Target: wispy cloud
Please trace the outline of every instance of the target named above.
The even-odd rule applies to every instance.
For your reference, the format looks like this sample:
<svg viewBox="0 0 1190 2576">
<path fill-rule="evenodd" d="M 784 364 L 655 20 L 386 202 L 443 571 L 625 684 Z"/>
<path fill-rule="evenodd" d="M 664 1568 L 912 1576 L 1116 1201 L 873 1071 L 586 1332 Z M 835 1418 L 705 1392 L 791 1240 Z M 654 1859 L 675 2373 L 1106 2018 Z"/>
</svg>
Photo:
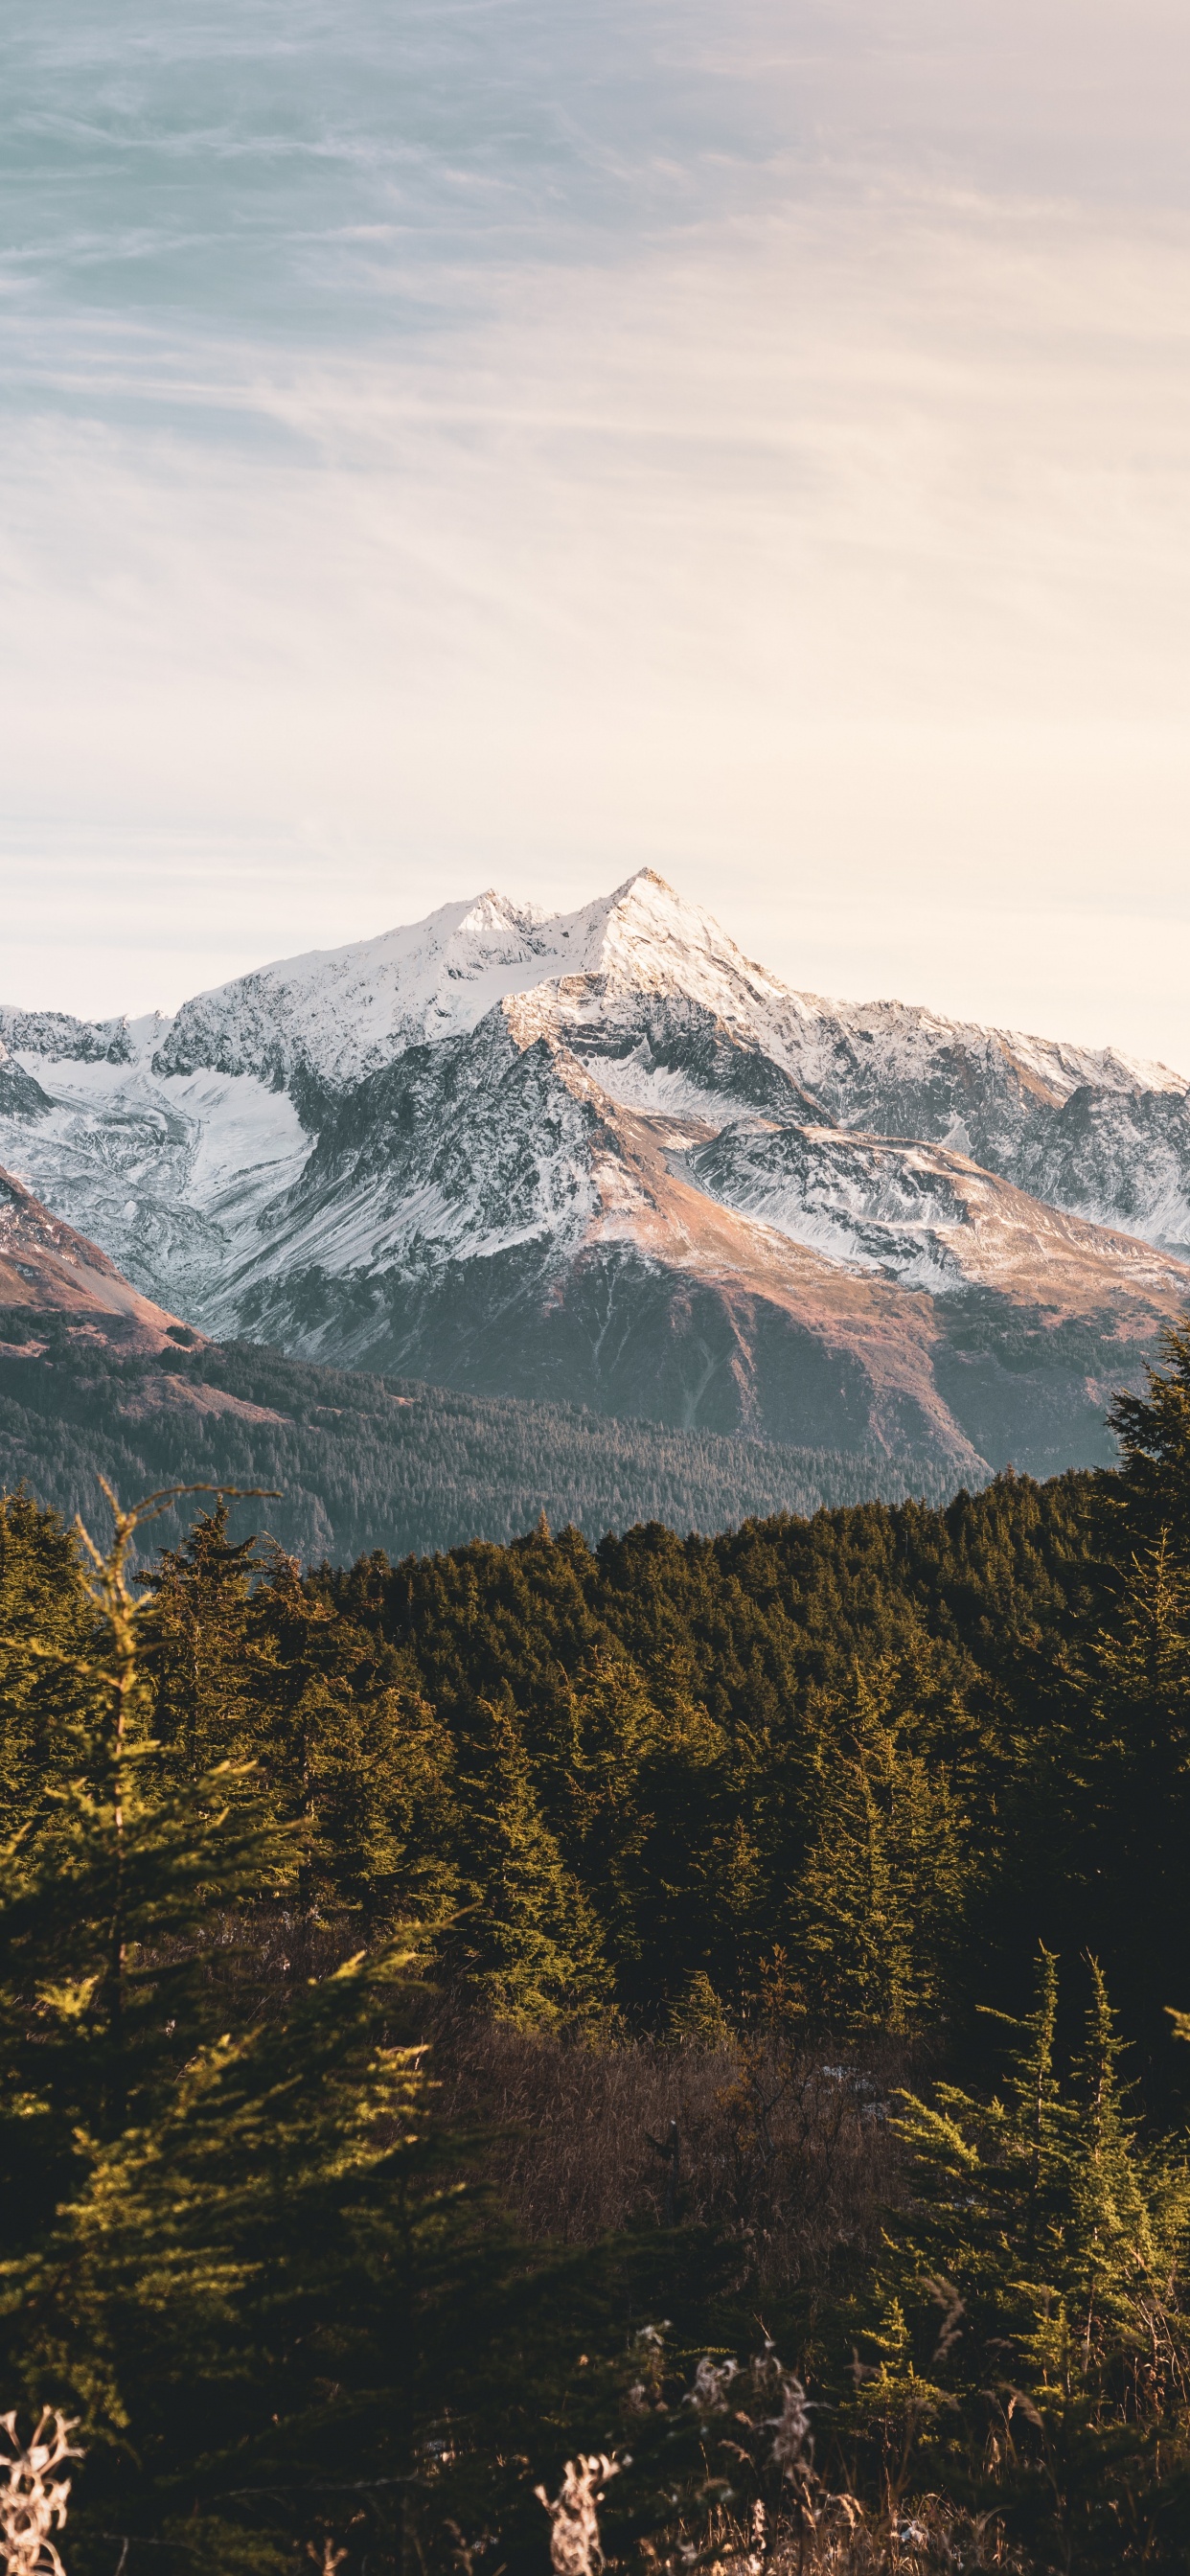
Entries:
<svg viewBox="0 0 1190 2576">
<path fill-rule="evenodd" d="M 1115 0 L 898 0 L 577 6 L 291 7 L 250 0 L 172 16 L 127 1 L 20 19 L 9 38 L 0 479 L 9 872 L 29 853 L 78 950 L 54 959 L 34 907 L 12 918 L 11 990 L 141 1008 L 282 946 L 348 937 L 494 878 L 560 900 L 652 859 L 719 908 L 745 943 L 806 984 L 876 986 L 1189 1059 L 1185 695 L 1190 668 L 1190 203 L 1185 12 L 1139 0 L 1125 36 Z M 77 907 L 83 881 L 124 944 L 98 959 Z M 192 889 L 204 864 L 233 892 L 218 936 Z M 1183 977 L 1145 975 L 1146 923 Z M 161 846 L 146 932 L 143 868 Z"/>
</svg>

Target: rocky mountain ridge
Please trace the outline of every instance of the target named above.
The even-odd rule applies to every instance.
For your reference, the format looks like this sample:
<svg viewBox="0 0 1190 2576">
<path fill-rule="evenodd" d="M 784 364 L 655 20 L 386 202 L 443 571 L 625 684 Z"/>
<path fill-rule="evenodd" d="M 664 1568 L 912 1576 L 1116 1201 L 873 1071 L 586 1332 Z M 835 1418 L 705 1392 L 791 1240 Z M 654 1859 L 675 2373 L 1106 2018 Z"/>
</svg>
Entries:
<svg viewBox="0 0 1190 2576">
<path fill-rule="evenodd" d="M 747 959 L 713 921 L 646 870 L 605 900 L 551 917 L 491 893 L 382 938 L 269 966 L 186 1003 L 172 1022 L 84 1024 L 53 1013 L 0 1013 L 0 1152 L 47 1201 L 100 1240 L 136 1283 L 217 1334 L 246 1333 L 321 1362 L 390 1369 L 487 1394 L 565 1397 L 607 1411 L 830 1448 L 876 1447 L 975 1479 L 1008 1455 L 1047 1467 L 1105 1453 L 1101 1414 L 1111 1387 L 1134 1376 L 1190 1290 L 1190 1085 L 1166 1066 L 958 1022 L 897 1002 L 852 1006 L 794 992 Z"/>
<path fill-rule="evenodd" d="M 0 1168 L 0 1307 L 11 1317 L 56 1317 L 74 1336 L 140 1356 L 157 1355 L 165 1348 L 198 1347 L 202 1338 L 178 1318 L 139 1293 L 104 1252 L 43 1206 L 13 1175 Z"/>
</svg>

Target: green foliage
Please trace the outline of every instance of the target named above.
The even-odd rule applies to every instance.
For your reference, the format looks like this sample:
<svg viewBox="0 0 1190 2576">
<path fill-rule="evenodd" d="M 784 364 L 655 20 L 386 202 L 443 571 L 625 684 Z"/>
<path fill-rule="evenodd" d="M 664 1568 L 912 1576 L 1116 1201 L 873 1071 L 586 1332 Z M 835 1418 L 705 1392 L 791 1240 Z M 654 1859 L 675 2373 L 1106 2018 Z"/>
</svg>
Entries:
<svg viewBox="0 0 1190 2576">
<path fill-rule="evenodd" d="M 1169 1375 L 1151 1370 L 1148 1396 L 1121 1396 L 1113 1410 L 1125 1455 L 1123 1472 L 1096 1481 L 1092 1530 L 1099 1559 L 1092 1597 L 1055 1680 L 1053 1758 L 1060 1771 L 1053 1852 L 1074 1901 L 1053 1936 L 1100 1954 L 1134 2032 L 1157 2058 L 1163 2050 L 1162 2008 L 1171 1993 L 1188 1990 L 1185 1860 L 1190 1830 L 1190 1329 L 1168 1336 Z M 1154 1992 L 1153 1960 L 1175 1984 Z"/>
<path fill-rule="evenodd" d="M 1190 1322 L 1166 1332 L 1162 1350 L 1169 1370 L 1148 1369 L 1148 1387 L 1145 1395 L 1119 1394 L 1110 1409 L 1110 1419 L 1121 1446 L 1123 1473 L 1104 1485 L 1103 1496 L 1107 1517 L 1118 1515 L 1133 1535 L 1156 1539 L 1163 1530 L 1172 1532 L 1183 1564 L 1190 1555 Z"/>
<path fill-rule="evenodd" d="M 507 1540 L 533 1525 L 543 1504 L 553 1528 L 573 1522 L 592 1538 L 646 1519 L 712 1530 L 745 1516 L 915 1491 L 941 1502 L 950 1483 L 933 1458 L 892 1463 L 878 1450 L 840 1454 L 601 1416 L 570 1405 L 477 1397 L 416 1381 L 313 1366 L 250 1343 L 171 1348 L 155 1356 L 125 1355 L 60 1316 L 0 1309 L 0 1482 L 13 1489 L 22 1482 L 67 1520 L 100 1512 L 103 1475 L 126 1494 L 201 1478 L 213 1485 L 278 1488 L 270 1526 L 282 1543 L 308 1563 L 326 1555 L 341 1563 L 380 1545 L 393 1554 L 459 1544 L 477 1534 Z M 185 1513 L 164 1524 L 172 1544 L 184 1538 Z"/>
<path fill-rule="evenodd" d="M 1069 1768 L 1058 1665 L 1077 1630 L 1090 1580 L 1085 1479 L 1040 1489 L 1013 1478 L 936 1513 L 912 1504 L 775 1520 L 709 1542 L 647 1527 L 591 1550 L 575 1530 L 391 1565 L 381 1556 L 311 1580 L 321 1596 L 391 1650 L 402 1674 L 448 1729 L 478 1813 L 482 1704 L 510 1700 L 542 1816 L 597 1917 L 618 2008 L 640 2027 L 667 2024 L 700 1974 L 733 2017 L 752 2009 L 762 1960 L 778 1940 L 827 2025 L 858 2030 L 887 2013 L 909 2025 L 1018 1989 L 1036 1932 L 1054 1933 L 1053 1843 Z M 886 1927 L 901 1946 L 891 1966 L 868 1930 L 872 1868 L 891 1876 Z M 1094 1887 L 1077 1936 L 1103 1942 Z"/>
<path fill-rule="evenodd" d="M 52 1513 L 42 1511 L 24 1494 L 0 1495 L 0 1693 L 5 1719 L 0 1734 L 0 1796 L 6 1816 L 14 1822 L 27 1803 L 32 1784 L 44 1778 L 53 1761 L 54 1722 L 62 1670 L 87 1649 L 91 1627 L 89 1610 L 78 1581 L 79 1561 L 76 1544 Z"/>
<path fill-rule="evenodd" d="M 424 1922 L 438 1922 L 457 1906 L 460 1882 L 450 1852 L 460 1839 L 452 1783 L 454 1748 L 429 1706 L 395 1679 L 395 1658 L 303 1584 L 296 1562 L 273 1544 L 258 1555 L 255 1541 L 228 1542 L 229 1504 L 222 1498 L 211 1515 L 201 1515 L 181 1549 L 161 1551 L 141 1620 L 143 1662 L 154 1693 L 163 1775 L 179 1784 L 199 1765 L 225 1757 L 243 1766 L 253 1800 L 299 1838 L 294 1882 L 300 1905 L 352 1911 L 369 1931 L 415 1915 Z"/>
<path fill-rule="evenodd" d="M 221 1495 L 212 1514 L 200 1514 L 181 1549 L 161 1549 L 147 1583 L 155 1597 L 143 1660 L 153 1686 L 155 1731 L 179 1770 L 192 1772 L 214 1758 L 243 1756 L 251 1732 L 245 1668 L 255 1541 L 250 1538 L 233 1545 L 228 1538 L 231 1504 Z"/>
<path fill-rule="evenodd" d="M 85 1650 L 26 1637 L 55 1679 L 56 1699 L 36 1795 L 9 1842 L 0 1896 L 0 2196 L 6 2229 L 0 2271 L 0 2369 L 7 2390 L 78 2412 L 87 2450 L 86 2498 L 72 2514 L 72 2564 L 82 2575 L 110 2562 L 109 2539 L 183 2547 L 188 2563 L 218 2571 L 279 2569 L 345 2516 L 383 2569 L 400 2561 L 435 2426 L 468 2407 L 467 2365 L 500 2390 L 493 2346 L 516 2327 L 525 2267 L 466 2182 L 466 2149 L 436 2122 L 423 2049 L 409 2029 L 420 2002 L 410 1942 L 386 1937 L 310 1977 L 286 1961 L 263 1987 L 251 1959 L 275 1920 L 295 1926 L 304 1876 L 316 1884 L 323 1812 L 277 1817 L 315 1779 L 326 1692 L 354 1666 L 349 1640 L 278 1564 L 259 1589 L 270 1608 L 264 1659 L 220 1512 L 201 1523 L 183 1564 L 167 1560 L 155 1592 L 135 1593 L 126 1568 L 141 1513 L 117 1513 L 113 1546 L 86 1580 L 74 1559 L 57 1566 L 74 1588 Z M 271 1675 L 277 1741 L 290 1767 L 271 1783 L 224 1752 L 245 1701 L 214 1680 L 229 1635 L 236 1683 Z M 476 2414 L 468 2451 L 494 2475 L 491 2422 L 508 2432 L 507 2391 Z M 152 1735 L 154 1656 L 174 1725 L 172 1746 Z M 430 2524 L 443 2530 L 451 2481 L 440 2471 Z"/>
<path fill-rule="evenodd" d="M 112 1551 L 105 1561 L 92 1549 L 94 1580 L 60 1560 L 57 1533 L 43 1531 L 45 1549 L 73 1595 L 74 1616 L 50 1618 L 47 1636 L 25 1625 L 17 1704 L 28 1657 L 47 1671 L 39 1763 L 27 1760 L 24 1797 L 9 1804 L 0 1883 L 0 2185 L 15 2233 L 35 2231 L 68 2183 L 86 2136 L 110 2140 L 168 2096 L 189 2044 L 207 2031 L 220 2006 L 211 1969 L 218 1916 L 282 1882 L 288 1859 L 282 1840 L 239 1802 L 234 1765 L 206 1765 L 173 1786 L 162 1785 L 149 1688 L 137 1654 L 142 1604 L 129 1588 L 126 1565 L 138 1515 L 118 1513 Z"/>
<path fill-rule="evenodd" d="M 935 2024 L 946 2007 L 953 1941 L 962 1923 L 965 1898 L 963 1849 L 966 1823 L 945 1774 L 907 1742 L 912 1719 L 893 1708 L 885 1715 L 889 1676 L 877 1672 L 870 1681 L 857 1671 L 854 1737 L 827 1754 L 818 1832 L 799 1885 L 808 1976 L 823 2018 L 849 2034 L 876 2028 L 903 2035 Z"/>
<path fill-rule="evenodd" d="M 500 1835 L 529 1836 L 556 1888 L 531 1937 L 554 1943 L 555 1967 L 525 1976 L 540 2010 L 567 2020 L 614 2008 L 638 2028 L 665 2027 L 700 1975 L 735 2022 L 752 2010 L 762 1960 L 779 1941 L 821 2022 L 840 2032 L 969 2020 L 974 2004 L 1019 1993 L 1034 1936 L 1095 1946 L 1119 1978 L 1113 1857 L 1095 1846 L 1100 1815 L 1140 1838 L 1141 1780 L 1109 1777 L 1107 1729 L 1089 1708 L 1075 1651 L 1093 1600 L 1084 1479 L 1040 1489 L 1010 1478 L 945 1510 L 880 1506 L 751 1525 L 712 1542 L 650 1527 L 591 1548 L 575 1529 L 393 1565 L 381 1555 L 306 1577 L 276 1545 L 250 1548 L 220 1505 L 157 1563 L 143 1639 L 162 1782 L 180 1795 L 200 1769 L 228 1760 L 231 1805 L 246 1762 L 271 1823 L 297 1832 L 297 1912 L 352 1913 L 367 1938 L 405 1916 L 464 1927 L 448 1952 L 460 1975 L 469 1944 L 479 1994 L 511 1993 L 520 1971 L 499 1958 L 533 1913 Z M 47 1754 L 32 1715 L 47 1689 L 25 1678 L 12 1734 L 27 1791 L 42 1778 Z M 1170 1974 L 1190 1977 L 1190 1943 L 1171 1922 Z M 1121 1980 L 1131 2015 L 1143 1970 Z"/>
<path fill-rule="evenodd" d="M 544 1821 L 513 1712 L 503 1703 L 481 1703 L 482 1734 L 471 1749 L 480 1766 L 472 1782 L 473 1812 L 487 1805 L 487 1829 L 469 1865 L 474 1896 L 448 1948 L 462 1991 L 473 2004 L 510 2021 L 540 2026 L 597 2017 L 608 1994 L 608 1979 L 597 1925 L 582 1887 L 564 1865 L 555 1838 Z"/>
<path fill-rule="evenodd" d="M 420 2052 L 385 2036 L 408 2011 L 408 1955 L 393 1947 L 291 1992 L 281 2013 L 192 2055 L 155 2121 L 127 2127 L 91 2154 L 86 2179 L 31 2257 L 6 2272 L 10 2335 L 19 2315 L 20 2368 L 31 2391 L 54 2387 L 82 2415 L 90 2442 L 86 2530 L 177 2531 L 212 2569 L 288 2563 L 292 2536 L 315 2529 L 347 2470 L 368 2504 L 381 2547 L 426 2425 L 459 2388 L 451 2321 L 481 2296 L 499 2250 L 465 2225 L 457 2181 L 445 2172 Z"/>
<path fill-rule="evenodd" d="M 886 2480 L 895 2488 L 911 2474 L 997 2499 L 1046 2564 L 1117 2565 L 1123 2497 L 1157 2564 L 1171 2472 L 1188 2451 L 1190 2176 L 1183 2145 L 1145 2146 L 1120 2071 L 1122 2045 L 1101 1972 L 1093 1961 L 1084 2036 L 1065 2080 L 1057 2068 L 1057 1961 L 1042 1951 L 1034 2011 L 1006 2025 L 1011 2041 L 1002 2089 L 985 2097 L 944 2082 L 929 2102 L 905 2094 L 896 2128 L 909 2156 L 905 2204 L 891 2214 L 871 2293 L 876 2318 L 866 2338 L 849 2420 L 878 2444 Z"/>
<path fill-rule="evenodd" d="M 811 2106 L 836 2086 L 855 2138 L 883 2139 L 881 2063 L 922 2068 L 893 2121 L 904 2164 L 873 2264 L 862 2231 L 771 2292 L 816 2373 L 817 2464 L 879 2500 L 889 2543 L 923 2488 L 998 2516 L 1037 2568 L 1176 2564 L 1190 2351 L 1183 2308 L 1190 2198 L 1181 2133 L 1149 2128 L 1126 2081 L 1109 1990 L 1142 2043 L 1150 2118 L 1179 2092 L 1165 2007 L 1190 1993 L 1184 1866 L 1190 1791 L 1190 1569 L 1182 1478 L 1190 1340 L 1120 1416 L 1126 1463 L 1118 1478 L 1005 1479 L 941 1508 L 870 1503 L 683 1540 L 657 1523 L 591 1544 L 573 1526 L 425 1557 L 311 1571 L 216 1500 L 135 1585 L 131 1514 L 103 1559 L 19 1494 L 0 1505 L 0 1773 L 6 1865 L 0 1887 L 0 2364 L 8 2389 L 81 2409 L 90 2451 L 71 2576 L 109 2568 L 113 2532 L 219 2570 L 288 2570 L 337 2533 L 373 2571 L 464 2562 L 486 2527 L 509 2569 L 540 2565 L 543 2528 L 531 2491 L 577 2449 L 636 2448 L 610 2517 L 627 2546 L 678 2508 L 709 2512 L 708 2456 L 735 2435 L 642 2372 L 640 2320 L 673 2317 L 684 2370 L 705 2333 L 754 2350 L 734 2305 L 760 2278 L 751 2177 L 774 2168 L 776 2106 L 797 2115 L 794 2031 L 811 2043 L 802 2176 L 831 2196 Z M 672 2224 L 562 2256 L 518 2245 L 474 2178 L 488 2149 L 445 2124 L 424 2052 L 427 1960 L 451 1992 L 442 2027 L 502 2024 L 506 2051 L 545 2031 L 564 2070 L 636 2033 L 732 2056 L 704 2078 L 735 2145 L 735 2232 L 727 2245 Z M 1057 1949 L 1095 1961 L 1082 2030 L 1055 1967 Z M 760 2357 L 739 2450 L 770 2472 Z M 697 2133 L 683 2134 L 678 2220 L 697 2179 Z"/>
</svg>

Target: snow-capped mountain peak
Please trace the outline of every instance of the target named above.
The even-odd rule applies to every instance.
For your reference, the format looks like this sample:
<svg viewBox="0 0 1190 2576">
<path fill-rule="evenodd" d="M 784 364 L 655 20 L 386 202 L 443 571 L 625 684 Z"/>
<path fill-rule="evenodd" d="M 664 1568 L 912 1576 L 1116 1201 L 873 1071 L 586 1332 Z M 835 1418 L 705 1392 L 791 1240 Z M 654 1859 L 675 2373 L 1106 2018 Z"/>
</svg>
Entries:
<svg viewBox="0 0 1190 2576">
<path fill-rule="evenodd" d="M 160 1046 L 156 1069 L 170 1075 L 209 1069 L 283 1083 L 301 1081 L 335 1093 L 392 1062 L 406 1047 L 466 1033 L 506 996 L 577 977 L 602 978 L 611 990 L 679 996 L 732 1019 L 785 998 L 783 988 L 749 962 L 703 908 L 684 901 L 651 870 L 642 870 L 608 896 L 570 913 L 546 915 L 490 889 L 468 901 L 443 906 L 423 921 L 348 945 L 267 965 L 186 1002 Z"/>
<path fill-rule="evenodd" d="M 613 989 L 678 996 L 695 1001 L 723 1016 L 735 1016 L 741 1007 L 760 999 L 788 999 L 787 990 L 746 958 L 709 912 L 679 896 L 654 870 L 644 868 L 609 895 L 573 913 L 542 922 L 556 960 L 555 973 L 604 976 Z"/>
<path fill-rule="evenodd" d="M 520 996 L 521 1043 L 553 1030 L 582 1051 L 593 1033 L 606 1064 L 608 1041 L 664 1043 L 666 1018 L 685 1044 L 693 1019 L 719 1026 L 820 1104 L 834 1123 L 888 1129 L 883 1096 L 899 1099 L 897 1132 L 916 1132 L 929 1093 L 929 1133 L 966 1151 L 963 1134 L 939 1119 L 942 1089 L 966 1100 L 971 1085 L 960 1064 L 985 1066 L 996 1093 L 1061 1106 L 1080 1089 L 1184 1098 L 1187 1081 L 1167 1068 L 1099 1050 L 951 1021 L 927 1009 L 894 1003 L 844 1004 L 794 990 L 745 955 L 707 910 L 681 897 L 652 869 L 642 869 L 608 895 L 570 912 L 547 914 L 491 889 L 377 937 L 268 964 L 188 1001 L 161 1035 L 153 1060 L 158 1075 L 243 1074 L 290 1091 L 304 1115 L 395 1062 L 408 1047 L 465 1036 L 495 1007 Z M 71 1050 L 137 1056 L 142 1051 L 127 1024 L 110 1024 L 75 1040 Z M 630 1096 L 645 1106 L 637 1067 Z M 982 1134 L 968 1130 L 972 1151 L 983 1152 Z M 39 1043 L 15 1029 L 9 1045 Z"/>
<path fill-rule="evenodd" d="M 0 1012 L 0 1160 L 58 1216 L 95 1239 L 137 1286 L 211 1331 L 275 1340 L 310 1357 L 405 1369 L 497 1393 L 564 1391 L 599 1405 L 830 1446 L 871 1433 L 958 1460 L 1072 1457 L 1073 1421 L 1100 1456 L 1105 1394 L 1152 1349 L 1190 1283 L 1190 1090 L 1181 1075 L 1118 1054 L 965 1023 L 898 1001 L 853 1005 L 795 991 L 747 957 L 711 916 L 646 868 L 587 906 L 550 914 L 489 889 L 380 936 L 267 964 L 186 1002 L 174 1021 L 82 1023 L 53 1012 Z M 1026 1385 L 998 1355 L 1003 1332 L 1028 1338 L 1037 1369 Z M 1064 1389 L 1049 1448 L 1032 1419 L 1055 1367 Z"/>
<path fill-rule="evenodd" d="M 489 890 L 472 900 L 445 905 L 423 920 L 338 949 L 314 951 L 253 970 L 184 1004 L 158 1053 L 157 1071 L 182 1074 L 208 1069 L 286 1083 L 296 1075 L 339 1090 L 392 1062 L 406 1046 L 450 1036 L 472 1027 L 504 993 L 540 976 L 543 941 L 536 912 Z"/>
</svg>

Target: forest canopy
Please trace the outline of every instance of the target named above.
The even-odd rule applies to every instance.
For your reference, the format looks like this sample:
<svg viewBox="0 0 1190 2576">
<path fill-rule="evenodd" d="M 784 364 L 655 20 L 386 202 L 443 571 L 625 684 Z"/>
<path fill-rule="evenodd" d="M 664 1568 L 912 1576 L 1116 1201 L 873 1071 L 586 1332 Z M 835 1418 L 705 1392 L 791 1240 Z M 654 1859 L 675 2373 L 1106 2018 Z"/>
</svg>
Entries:
<svg viewBox="0 0 1190 2576">
<path fill-rule="evenodd" d="M 605 2545 L 626 2564 L 679 2563 L 731 2501 L 707 2486 L 719 2400 L 683 2402 L 700 2352 L 741 2356 L 739 2508 L 819 2534 L 845 2492 L 877 2549 L 925 2497 L 936 2531 L 989 2531 L 1026 2566 L 1177 2565 L 1186 2488 L 1186 2074 L 1173 2007 L 1190 2007 L 1190 1332 L 1148 1391 L 1116 1406 L 1122 1467 L 1035 1483 L 1007 1474 L 942 1506 L 870 1503 L 754 1520 L 713 1539 L 646 1524 L 592 1544 L 575 1528 L 308 1570 L 273 1539 L 236 1534 L 229 1496 L 193 1495 L 188 1533 L 155 1548 L 152 1510 L 91 1551 L 26 1492 L 0 1508 L 0 1770 L 7 1854 L 0 1904 L 0 2187 L 6 2227 L 0 2305 L 6 2388 L 80 2415 L 88 2454 L 72 2522 L 76 2576 L 173 2548 L 193 2567 L 281 2569 L 339 2547 L 348 2568 L 545 2566 L 541 2505 L 579 2449 L 615 2460 Z M 820 2413 L 774 2469 L 763 2406 L 796 2410 L 790 2367 Z M 757 2357 L 758 2312 L 786 2359 Z"/>
<path fill-rule="evenodd" d="M 12 1491 L 22 1484 L 66 1520 L 103 1518 L 102 1477 L 127 1498 L 194 1480 L 276 1490 L 268 1526 L 302 1562 L 346 1561 L 381 1544 L 393 1555 L 448 1547 L 473 1536 L 508 1539 L 530 1526 L 544 1505 L 555 1527 L 575 1523 L 593 1540 L 647 1518 L 711 1531 L 745 1517 L 914 1492 L 939 1500 L 953 1487 L 935 1461 L 860 1448 L 843 1455 L 605 1416 L 574 1406 L 482 1397 L 410 1380 L 313 1365 L 249 1343 L 201 1343 L 192 1333 L 156 1354 L 127 1351 L 58 1315 L 0 1308 L 0 1479 Z M 162 1534 L 180 1538 L 188 1524 L 184 1507 L 167 1514 Z M 257 1525 L 239 1505 L 232 1512 L 236 1536 Z"/>
</svg>

